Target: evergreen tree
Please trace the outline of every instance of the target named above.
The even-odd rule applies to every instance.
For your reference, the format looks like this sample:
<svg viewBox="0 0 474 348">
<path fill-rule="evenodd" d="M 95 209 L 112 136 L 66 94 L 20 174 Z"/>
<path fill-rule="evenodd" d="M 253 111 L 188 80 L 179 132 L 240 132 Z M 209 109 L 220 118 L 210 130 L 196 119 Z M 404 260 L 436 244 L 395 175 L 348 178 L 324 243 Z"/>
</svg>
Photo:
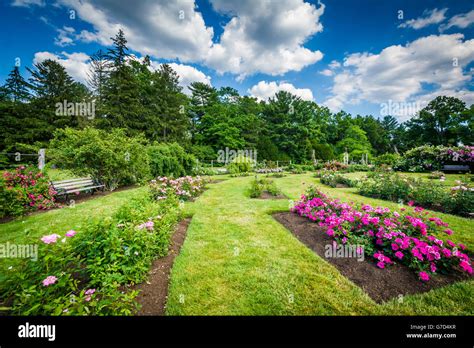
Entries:
<svg viewBox="0 0 474 348">
<path fill-rule="evenodd" d="M 19 67 L 15 66 L 10 73 L 7 78 L 6 83 L 3 87 L 3 94 L 7 100 L 8 99 L 12 100 L 15 102 L 21 102 L 28 101 L 30 98 L 29 85 L 20 74 Z"/>
</svg>

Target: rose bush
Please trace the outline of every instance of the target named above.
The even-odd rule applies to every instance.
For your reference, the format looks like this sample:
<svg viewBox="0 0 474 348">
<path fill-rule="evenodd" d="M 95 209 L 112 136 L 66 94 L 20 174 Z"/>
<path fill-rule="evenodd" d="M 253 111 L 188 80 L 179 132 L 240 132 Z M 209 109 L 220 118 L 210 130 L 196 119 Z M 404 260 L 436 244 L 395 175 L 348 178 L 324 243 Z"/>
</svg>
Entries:
<svg viewBox="0 0 474 348">
<path fill-rule="evenodd" d="M 185 201 L 198 196 L 203 191 L 205 187 L 205 183 L 204 179 L 199 176 L 193 177 L 188 176 L 182 177 L 176 179 L 172 179 L 167 177 L 158 177 L 157 179 L 150 182 L 150 188 L 153 195 L 156 199 L 163 199 L 167 198 L 170 194 L 175 195 L 180 199 Z"/>
<path fill-rule="evenodd" d="M 48 178 L 34 166 L 21 166 L 13 171 L 5 171 L 0 179 L 0 218 L 7 216 L 15 216 L 22 215 L 30 211 L 49 209 L 58 206 L 55 202 L 55 197 L 56 192 L 50 187 Z"/>
</svg>

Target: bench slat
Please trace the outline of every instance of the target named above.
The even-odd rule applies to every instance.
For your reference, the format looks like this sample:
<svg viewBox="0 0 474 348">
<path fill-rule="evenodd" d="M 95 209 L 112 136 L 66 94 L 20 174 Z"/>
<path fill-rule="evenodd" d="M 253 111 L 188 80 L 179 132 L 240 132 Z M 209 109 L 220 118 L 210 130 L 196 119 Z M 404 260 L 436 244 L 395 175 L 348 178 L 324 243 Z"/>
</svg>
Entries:
<svg viewBox="0 0 474 348">
<path fill-rule="evenodd" d="M 84 191 L 88 191 L 105 187 L 105 185 L 96 183 L 91 177 L 84 177 L 82 178 L 70 179 L 66 180 L 56 181 L 51 182 L 51 184 L 56 191 L 58 191 L 57 195 L 66 195 L 80 192 Z"/>
<path fill-rule="evenodd" d="M 58 192 L 58 195 L 67 194 L 84 191 L 93 189 L 98 188 L 104 187 L 104 185 L 100 185 L 98 186 L 92 186 L 75 189 L 70 189 L 63 191 Z"/>
<path fill-rule="evenodd" d="M 87 180 L 91 180 L 91 178 L 89 177 L 82 177 L 84 178 L 67 179 L 68 180 L 52 181 L 52 183 L 53 185 L 66 183 L 78 181 Z"/>
<path fill-rule="evenodd" d="M 55 187 L 63 187 L 80 186 L 84 186 L 89 184 L 93 184 L 95 183 L 91 180 L 88 180 L 79 182 L 63 184 L 59 185 L 52 185 Z"/>
</svg>

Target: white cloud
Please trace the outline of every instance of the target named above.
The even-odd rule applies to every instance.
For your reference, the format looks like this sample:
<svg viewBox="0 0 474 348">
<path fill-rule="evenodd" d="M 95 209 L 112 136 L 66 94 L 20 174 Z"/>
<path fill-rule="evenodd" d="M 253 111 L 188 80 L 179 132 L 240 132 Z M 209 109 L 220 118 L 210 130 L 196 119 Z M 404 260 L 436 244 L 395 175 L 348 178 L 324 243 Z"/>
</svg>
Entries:
<svg viewBox="0 0 474 348">
<path fill-rule="evenodd" d="M 54 60 L 58 62 L 63 65 L 68 73 L 76 80 L 85 84 L 87 80 L 87 73 L 89 69 L 89 62 L 90 58 L 87 54 L 83 53 L 70 53 L 62 52 L 60 56 L 50 52 L 45 51 L 35 53 L 33 63 L 38 63 L 48 59 Z"/>
<path fill-rule="evenodd" d="M 11 4 L 12 6 L 21 7 L 29 7 L 32 5 L 41 6 L 41 7 L 45 6 L 45 1 L 43 0 L 14 0 L 12 4 Z"/>
<path fill-rule="evenodd" d="M 190 95 L 191 93 L 188 87 L 192 82 L 201 82 L 206 84 L 211 85 L 211 77 L 203 73 L 203 72 L 192 66 L 182 64 L 174 63 L 169 63 L 172 69 L 178 74 L 179 78 L 179 84 L 183 89 L 183 93 Z M 157 70 L 160 68 L 161 64 L 155 61 L 151 61 L 151 68 Z"/>
<path fill-rule="evenodd" d="M 335 60 L 334 60 L 329 64 L 329 68 L 333 70 L 341 67 L 341 66 L 340 62 L 339 62 Z"/>
<path fill-rule="evenodd" d="M 409 27 L 415 29 L 420 29 L 433 24 L 437 24 L 442 22 L 446 18 L 445 14 L 448 9 L 446 8 L 439 10 L 436 8 L 432 10 L 426 10 L 423 12 L 423 16 L 418 18 L 409 20 L 399 25 L 399 28 L 405 28 Z"/>
<path fill-rule="evenodd" d="M 200 12 L 198 12 L 194 0 L 183 0 L 167 1 L 145 0 L 133 2 L 104 0 L 57 0 L 63 6 L 77 11 L 77 17 L 93 25 L 93 30 L 84 30 L 76 34 L 74 39 L 110 45 L 112 37 L 122 28 L 128 41 L 128 46 L 142 55 L 149 55 L 155 58 L 177 59 L 183 62 L 193 62 L 207 65 L 221 73 L 228 72 L 239 75 L 240 79 L 255 73 L 278 75 L 291 71 L 297 71 L 322 59 L 323 54 L 317 50 L 313 51 L 302 46 L 311 36 L 323 30 L 320 18 L 324 11 L 325 5 L 316 6 L 300 0 L 274 1 L 260 1 L 248 0 L 230 1 L 213 0 L 212 5 L 216 11 L 231 17 L 218 42 L 213 43 L 214 32 L 212 27 L 207 27 Z M 57 42 L 64 44 L 71 43 L 64 35 Z"/>
<path fill-rule="evenodd" d="M 281 83 L 261 81 L 249 89 L 248 92 L 253 96 L 261 100 L 267 100 L 275 95 L 278 91 L 285 91 L 300 97 L 301 99 L 310 101 L 314 100 L 312 92 L 310 89 L 302 88 L 297 88 L 290 83 L 280 82 Z"/>
<path fill-rule="evenodd" d="M 206 27 L 201 14 L 195 10 L 194 0 L 156 1 L 152 0 L 134 1 L 86 0 L 58 0 L 62 5 L 75 10 L 80 19 L 92 24 L 94 31 L 83 30 L 78 37 L 87 42 L 95 41 L 108 46 L 111 42 L 110 37 L 114 37 L 120 28 L 124 31 L 130 48 L 139 52 L 143 55 L 149 55 L 159 58 L 174 59 L 178 58 L 183 61 L 190 61 L 201 60 L 207 53 L 212 43 L 213 29 Z"/>
<path fill-rule="evenodd" d="M 324 69 L 324 70 L 318 72 L 322 75 L 327 76 L 332 76 L 334 74 L 332 70 L 328 69 Z"/>
<path fill-rule="evenodd" d="M 472 11 L 465 13 L 456 15 L 449 19 L 448 23 L 440 26 L 439 30 L 442 31 L 446 30 L 452 27 L 457 27 L 463 29 L 467 28 L 469 26 L 473 23 L 474 23 L 474 10 L 470 10 Z"/>
<path fill-rule="evenodd" d="M 62 29 L 57 29 L 58 33 L 59 33 L 57 37 L 55 39 L 55 44 L 62 47 L 72 45 L 74 44 L 74 40 L 71 36 L 75 36 L 75 29 L 71 27 L 64 26 Z"/>
<path fill-rule="evenodd" d="M 290 71 L 297 71 L 322 59 L 323 55 L 319 50 L 311 51 L 302 45 L 313 35 L 323 30 L 320 18 L 324 12 L 325 6 L 321 3 L 319 7 L 300 0 L 276 1 L 265 1 L 243 0 L 236 1 L 212 0 L 211 2 L 215 10 L 222 14 L 233 16 L 225 26 L 219 42 L 213 45 L 206 59 L 206 63 L 221 73 L 228 72 L 238 74 L 240 79 L 257 72 L 265 73 L 271 75 L 280 75 Z"/>
<path fill-rule="evenodd" d="M 336 111 L 348 104 L 357 104 L 363 101 L 374 103 L 385 103 L 391 100 L 395 102 L 426 102 L 438 95 L 445 95 L 458 96 L 468 103 L 472 99 L 474 92 L 466 90 L 466 86 L 472 79 L 473 71 L 465 71 L 466 66 L 474 60 L 474 39 L 463 41 L 464 37 L 461 33 L 450 35 L 433 35 L 420 38 L 404 46 L 396 45 L 387 47 L 377 54 L 361 53 L 355 53 L 345 57 L 342 71 L 335 75 L 331 95 L 325 102 L 328 107 Z M 453 64 L 453 57 L 457 57 L 457 64 Z"/>
<path fill-rule="evenodd" d="M 191 66 L 181 64 L 173 63 L 168 64 L 176 71 L 180 78 L 179 81 L 180 84 L 183 88 L 183 92 L 189 95 L 192 93 L 187 87 L 193 82 L 201 82 L 206 84 L 211 85 L 211 77 L 206 75 L 201 71 Z"/>
</svg>

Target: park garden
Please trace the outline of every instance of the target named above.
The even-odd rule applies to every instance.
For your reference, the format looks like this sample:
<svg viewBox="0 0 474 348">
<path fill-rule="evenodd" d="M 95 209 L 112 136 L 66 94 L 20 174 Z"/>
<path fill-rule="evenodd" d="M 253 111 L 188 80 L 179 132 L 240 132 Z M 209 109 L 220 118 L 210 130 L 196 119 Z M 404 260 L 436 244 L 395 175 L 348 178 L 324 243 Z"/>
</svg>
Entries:
<svg viewBox="0 0 474 348">
<path fill-rule="evenodd" d="M 119 31 L 109 52 L 97 52 L 91 63 L 91 78 L 89 87 L 72 80 L 59 62 L 48 60 L 33 66 L 29 83 L 14 68 L 0 94 L 0 113 L 2 120 L 0 199 L 0 310 L 7 315 L 375 315 L 473 315 L 474 284 L 472 274 L 474 243 L 474 186 L 473 109 L 457 98 L 439 96 L 410 120 L 400 124 L 394 117 L 352 116 L 342 111 L 338 113 L 283 91 L 267 101 L 259 101 L 227 87 L 219 89 L 200 83 L 191 83 L 189 96 L 181 91 L 176 73 L 166 64 L 153 71 L 148 59 L 139 60 L 127 54 L 126 37 Z M 78 113 L 75 103 L 94 103 Z M 70 102 L 74 106 L 72 116 L 63 114 Z"/>
</svg>

